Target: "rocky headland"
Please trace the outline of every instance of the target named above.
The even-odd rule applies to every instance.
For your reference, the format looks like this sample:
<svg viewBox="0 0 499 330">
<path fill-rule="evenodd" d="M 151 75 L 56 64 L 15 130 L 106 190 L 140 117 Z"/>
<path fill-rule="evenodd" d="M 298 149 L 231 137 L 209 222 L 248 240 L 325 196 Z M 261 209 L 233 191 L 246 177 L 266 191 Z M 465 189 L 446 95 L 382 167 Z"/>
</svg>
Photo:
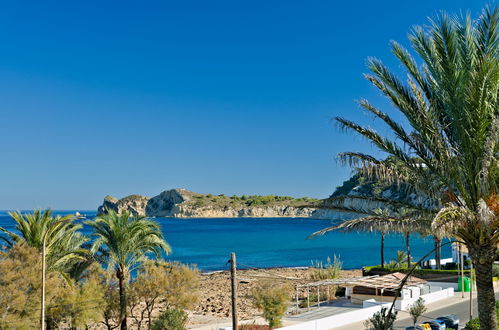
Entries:
<svg viewBox="0 0 499 330">
<path fill-rule="evenodd" d="M 311 198 L 296 198 L 285 196 L 233 196 L 202 194 L 193 192 L 183 189 L 173 189 L 164 191 L 158 195 L 150 198 L 142 195 L 132 195 L 119 199 L 109 196 L 105 197 L 103 203 L 98 209 L 98 214 L 104 214 L 109 210 L 113 210 L 119 214 L 127 210 L 135 215 L 142 215 L 153 217 L 198 218 L 237 217 L 295 217 L 325 219 L 337 219 L 342 216 L 337 212 L 323 207 L 325 201 Z"/>
</svg>

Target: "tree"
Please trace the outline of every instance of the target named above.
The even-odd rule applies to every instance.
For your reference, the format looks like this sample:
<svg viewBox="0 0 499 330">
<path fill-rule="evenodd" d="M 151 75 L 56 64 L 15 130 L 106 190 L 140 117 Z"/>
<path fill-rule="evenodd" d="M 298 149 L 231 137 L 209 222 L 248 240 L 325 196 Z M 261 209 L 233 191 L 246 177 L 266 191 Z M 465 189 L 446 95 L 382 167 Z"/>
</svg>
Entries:
<svg viewBox="0 0 499 330">
<path fill-rule="evenodd" d="M 165 329 L 172 330 L 185 330 L 188 319 L 188 314 L 184 311 L 180 309 L 174 308 L 172 309 L 168 309 L 160 314 L 159 318 L 153 322 L 151 329 L 156 330 L 161 330 Z"/>
<path fill-rule="evenodd" d="M 365 330 L 393 330 L 393 325 L 396 319 L 397 312 L 391 312 L 387 310 L 384 306 L 380 311 L 375 313 L 372 317 L 364 322 Z"/>
<path fill-rule="evenodd" d="M 355 160 L 366 156 L 357 153 L 347 152 L 340 154 L 340 161 L 355 167 L 355 174 L 338 189 L 333 194 L 322 207 L 334 209 L 340 211 L 354 213 L 360 217 L 372 215 L 382 215 L 392 220 L 403 220 L 409 216 L 417 220 L 417 226 L 407 226 L 402 223 L 394 230 L 403 233 L 405 237 L 407 253 L 410 257 L 410 247 L 409 242 L 410 234 L 414 232 L 426 236 L 432 235 L 434 241 L 436 266 L 440 270 L 440 247 L 442 239 L 449 235 L 445 231 L 432 228 L 432 221 L 438 212 L 448 200 L 447 189 L 438 182 L 432 175 L 418 176 L 412 175 L 405 170 L 403 164 L 390 156 L 381 161 L 370 159 L 370 163 L 362 162 L 360 168 Z M 384 172 L 388 167 L 395 173 L 406 172 L 404 177 L 397 177 L 395 181 L 390 175 Z M 357 194 L 349 194 L 355 186 Z M 372 207 L 361 206 L 366 203 Z M 382 241 L 385 237 L 381 231 Z M 385 174 L 380 176 L 379 172 Z M 424 186 L 424 191 L 420 188 Z"/>
<path fill-rule="evenodd" d="M 58 216 L 53 217 L 51 211 L 47 210 L 42 213 L 39 209 L 31 213 L 22 214 L 19 212 L 10 212 L 9 215 L 16 221 L 16 228 L 20 234 L 8 231 L 0 227 L 0 231 L 6 233 L 7 237 L 1 237 L 10 247 L 19 242 L 23 242 L 31 246 L 37 248 L 41 253 L 41 272 L 42 284 L 41 293 L 40 324 L 41 330 L 45 329 L 45 285 L 46 269 L 59 271 L 61 275 L 66 276 L 68 269 L 79 261 L 85 260 L 86 250 L 80 247 L 87 239 L 76 231 L 82 227 L 74 223 L 76 215 L 69 215 L 64 217 Z"/>
<path fill-rule="evenodd" d="M 78 262 L 87 260 L 89 256 L 88 250 L 83 248 L 83 244 L 89 239 L 78 232 L 83 226 L 74 222 L 78 218 L 74 215 L 60 216 L 53 216 L 52 211 L 48 210 L 42 211 L 36 210 L 32 213 L 9 212 L 9 214 L 15 222 L 15 228 L 16 232 L 12 232 L 0 227 L 0 231 L 7 235 L 0 237 L 10 248 L 19 243 L 24 243 L 42 252 L 44 237 L 45 239 L 46 261 L 47 269 L 57 271 L 64 275 L 71 271 L 71 268 Z"/>
<path fill-rule="evenodd" d="M 380 110 L 366 100 L 360 101 L 361 107 L 386 124 L 393 134 L 385 137 L 372 129 L 341 117 L 335 118 L 341 127 L 364 137 L 378 149 L 391 156 L 403 165 L 404 171 L 396 172 L 393 166 L 385 165 L 376 170 L 378 176 L 404 180 L 408 177 L 431 177 L 440 187 L 444 187 L 448 198 L 448 207 L 441 212 L 434 221 L 434 228 L 445 228 L 446 232 L 465 243 L 475 264 L 477 278 L 478 306 L 481 327 L 485 329 L 497 329 L 494 292 L 491 273 L 499 239 L 499 226 L 497 204 L 499 115 L 498 89 L 499 85 L 499 8 L 485 8 L 477 20 L 449 17 L 445 12 L 430 22 L 430 27 L 414 27 L 409 36 L 412 47 L 422 61 L 422 65 L 418 64 L 409 51 L 396 42 L 392 42 L 392 51 L 408 74 L 407 82 L 402 81 L 379 60 L 371 58 L 368 63 L 371 73 L 364 76 L 389 99 L 394 106 L 405 118 L 409 126 L 397 122 L 387 113 Z M 373 157 L 359 152 L 343 155 L 351 162 L 368 166 L 378 161 Z M 423 186 L 417 186 L 422 191 L 428 190 Z"/>
<path fill-rule="evenodd" d="M 185 265 L 173 263 L 160 262 L 149 260 L 144 263 L 130 289 L 131 295 L 130 314 L 136 321 L 138 329 L 146 317 L 148 321 L 148 327 L 151 328 L 152 313 L 161 301 L 161 307 L 169 309 L 175 308 L 182 309 L 190 308 L 198 301 L 199 295 L 199 276 L 198 271 Z"/>
<path fill-rule="evenodd" d="M 271 281 L 262 281 L 252 292 L 252 296 L 255 307 L 263 311 L 263 316 L 265 320 L 267 320 L 269 327 L 272 329 L 280 326 L 282 318 L 290 302 L 290 297 L 289 290 L 286 286 L 278 285 Z"/>
<path fill-rule="evenodd" d="M 40 309 L 40 294 L 42 286 L 42 281 L 39 275 L 41 268 L 41 261 L 36 249 L 21 243 L 0 252 L 0 329 L 32 329 L 38 318 L 38 313 Z M 48 270 L 46 278 L 47 290 L 46 294 L 47 312 L 46 322 L 49 327 L 84 327 L 100 318 L 100 308 L 104 303 L 104 291 L 93 271 L 88 273 L 84 281 L 76 282 L 71 279 L 64 279 L 60 273 Z"/>
<path fill-rule="evenodd" d="M 48 306 L 47 315 L 47 323 L 53 325 L 51 328 L 58 328 L 64 325 L 73 328 L 85 328 L 91 323 L 99 322 L 102 317 L 102 311 L 106 305 L 106 301 L 110 298 L 104 295 L 106 291 L 102 279 L 102 271 L 99 265 L 93 264 L 85 274 L 81 281 L 49 288 L 55 297 Z"/>
<path fill-rule="evenodd" d="M 106 303 L 102 310 L 102 319 L 101 323 L 109 330 L 113 330 L 120 327 L 120 309 L 119 298 L 120 298 L 118 286 L 116 282 L 109 275 L 105 282 L 105 289 Z"/>
<path fill-rule="evenodd" d="M 409 308 L 409 312 L 413 321 L 414 328 L 415 326 L 416 328 L 416 322 L 417 324 L 419 318 L 427 311 L 427 307 L 425 306 L 425 302 L 423 298 L 419 297 Z"/>
<path fill-rule="evenodd" d="M 406 244 L 408 255 L 408 260 L 410 251 L 409 246 L 409 240 L 408 236 L 411 231 L 421 231 L 424 224 L 422 220 L 417 217 L 417 213 L 412 213 L 408 212 L 404 209 L 400 210 L 397 214 L 393 214 L 388 208 L 378 208 L 371 211 L 358 209 L 354 211 L 359 213 L 370 214 L 370 215 L 350 220 L 345 221 L 337 225 L 325 228 L 312 234 L 310 237 L 320 236 L 335 230 L 346 232 L 381 232 L 381 251 L 380 255 L 381 259 L 381 267 L 384 267 L 384 238 L 386 233 L 401 232 L 405 233 L 406 239 Z"/>
<path fill-rule="evenodd" d="M 120 325 L 121 329 L 127 329 L 127 308 L 126 286 L 129 280 L 130 271 L 141 265 L 147 258 L 147 254 L 153 254 L 156 258 L 161 257 L 161 252 L 168 253 L 171 249 L 164 239 L 159 226 L 156 222 L 141 216 L 132 217 L 131 213 L 127 211 L 120 215 L 110 210 L 108 214 L 98 217 L 93 221 L 88 221 L 85 223 L 93 228 L 93 236 L 95 239 L 92 245 L 92 252 L 96 252 L 101 248 L 105 249 L 107 269 L 113 269 L 118 280 L 120 308 Z"/>
</svg>

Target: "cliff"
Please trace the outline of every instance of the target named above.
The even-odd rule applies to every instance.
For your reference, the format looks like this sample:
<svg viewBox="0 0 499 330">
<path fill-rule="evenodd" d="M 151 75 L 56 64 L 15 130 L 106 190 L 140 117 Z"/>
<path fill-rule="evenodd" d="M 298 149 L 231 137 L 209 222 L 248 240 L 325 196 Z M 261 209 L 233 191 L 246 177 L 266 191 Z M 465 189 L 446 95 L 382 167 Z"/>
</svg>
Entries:
<svg viewBox="0 0 499 330">
<path fill-rule="evenodd" d="M 359 210 L 371 210 L 379 208 L 386 208 L 387 204 L 378 200 L 386 199 L 404 202 L 413 205 L 418 205 L 427 208 L 432 208 L 436 207 L 435 201 L 420 193 L 416 193 L 413 189 L 409 189 L 402 183 L 398 184 L 391 184 L 374 181 L 369 181 L 362 178 L 358 175 L 354 175 L 337 188 L 331 196 L 323 201 L 323 207 L 327 209 L 341 208 Z"/>
<path fill-rule="evenodd" d="M 294 198 L 286 196 L 231 196 L 204 194 L 195 193 L 184 189 L 171 189 L 151 198 L 140 195 L 132 195 L 118 200 L 111 196 L 106 196 L 102 204 L 98 209 L 98 214 L 104 214 L 109 210 L 113 210 L 118 213 L 129 211 L 133 214 L 154 217 L 201 218 L 230 217 L 298 217 L 324 219 L 337 219 L 343 217 L 338 212 L 321 208 L 322 200 L 307 198 Z"/>
</svg>

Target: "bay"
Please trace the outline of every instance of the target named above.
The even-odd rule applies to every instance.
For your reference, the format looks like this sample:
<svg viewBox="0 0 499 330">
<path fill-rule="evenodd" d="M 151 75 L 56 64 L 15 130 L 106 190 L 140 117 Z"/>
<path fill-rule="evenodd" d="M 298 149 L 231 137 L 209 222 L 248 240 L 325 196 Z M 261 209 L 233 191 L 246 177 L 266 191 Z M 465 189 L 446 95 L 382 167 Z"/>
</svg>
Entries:
<svg viewBox="0 0 499 330">
<path fill-rule="evenodd" d="M 227 261 L 231 252 L 236 252 L 239 268 L 303 267 L 310 266 L 314 260 L 325 261 L 327 257 L 338 256 L 343 263 L 343 269 L 353 269 L 380 263 L 380 235 L 376 233 L 344 233 L 334 232 L 312 239 L 307 239 L 310 234 L 334 223 L 334 221 L 302 218 L 200 218 L 190 219 L 167 218 L 155 218 L 160 224 L 167 241 L 172 247 L 172 253 L 165 258 L 196 266 L 203 271 L 214 271 L 228 269 Z M 424 238 L 414 234 L 411 237 L 411 255 L 417 259 L 433 249 L 432 237 Z M 405 241 L 402 235 L 387 235 L 385 239 L 385 260 L 395 259 L 397 250 L 405 250 Z M 5 210 L 0 212 L 0 226 L 8 230 L 14 230 L 14 223 Z M 450 246 L 442 247 L 442 258 L 451 257 Z M 95 211 L 79 211 L 89 218 L 95 217 Z M 68 214 L 76 212 L 74 209 L 69 211 L 53 211 L 57 214 Z M 90 229 L 85 225 L 81 232 L 88 235 L 92 233 Z"/>
</svg>

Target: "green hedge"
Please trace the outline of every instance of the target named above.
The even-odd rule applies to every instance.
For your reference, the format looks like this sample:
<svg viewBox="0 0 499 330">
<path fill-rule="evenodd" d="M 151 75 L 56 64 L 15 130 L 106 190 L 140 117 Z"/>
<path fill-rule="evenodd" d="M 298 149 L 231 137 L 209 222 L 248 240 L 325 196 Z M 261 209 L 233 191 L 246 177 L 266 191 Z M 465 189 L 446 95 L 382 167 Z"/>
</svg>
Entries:
<svg viewBox="0 0 499 330">
<path fill-rule="evenodd" d="M 443 274 L 458 275 L 460 274 L 460 270 L 455 270 L 435 269 L 415 269 L 413 273 L 414 274 Z M 407 273 L 409 269 L 405 268 L 383 268 L 379 265 L 375 266 L 371 266 L 365 267 L 364 268 L 367 272 L 372 271 L 379 271 L 396 272 Z M 464 270 L 464 274 L 469 274 L 469 270 Z"/>
</svg>

